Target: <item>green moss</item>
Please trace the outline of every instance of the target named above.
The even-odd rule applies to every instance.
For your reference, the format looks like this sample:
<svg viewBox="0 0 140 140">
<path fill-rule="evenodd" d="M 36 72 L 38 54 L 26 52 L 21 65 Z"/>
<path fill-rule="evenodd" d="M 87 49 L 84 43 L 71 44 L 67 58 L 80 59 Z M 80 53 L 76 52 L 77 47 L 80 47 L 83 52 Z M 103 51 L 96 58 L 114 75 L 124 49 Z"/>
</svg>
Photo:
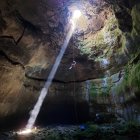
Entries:
<svg viewBox="0 0 140 140">
<path fill-rule="evenodd" d="M 140 126 L 137 122 L 131 121 L 132 122 L 127 122 L 127 123 L 122 125 L 118 125 L 114 124 L 115 125 L 107 125 L 107 124 L 103 126 L 102 124 L 102 126 L 96 125 L 92 123 L 87 125 L 86 129 L 84 131 L 80 131 L 80 129 L 75 135 L 75 140 L 91 140 L 95 139 L 104 140 L 128 140 L 131 136 L 135 139 L 139 139 L 139 136 Z"/>
<path fill-rule="evenodd" d="M 125 70 L 125 75 L 123 80 L 116 88 L 118 93 L 124 92 L 128 89 L 132 90 L 130 89 L 132 89 L 136 91 L 140 91 L 140 60 L 137 64 L 129 65 L 128 64 Z"/>
<path fill-rule="evenodd" d="M 79 49 L 81 50 L 81 54 L 87 54 L 89 57 L 89 59 L 98 60 L 100 56 L 101 59 L 106 53 L 107 51 L 110 57 L 113 52 L 112 50 L 108 50 L 113 47 L 111 46 L 116 46 L 116 44 L 118 41 L 117 39 L 119 35 L 120 37 L 122 33 L 118 27 L 118 22 L 114 15 L 111 17 L 107 20 L 106 21 L 104 28 L 94 34 L 90 35 L 86 40 L 80 42 L 79 45 Z M 104 51 L 103 54 L 98 53 L 102 51 Z"/>
<path fill-rule="evenodd" d="M 112 85 L 109 80 L 108 78 L 107 80 L 107 84 L 105 87 L 100 80 L 100 83 L 99 84 L 92 82 L 90 88 L 90 96 L 94 98 L 92 99 L 96 99 L 96 97 L 108 97 L 110 94 L 110 92 Z"/>
<path fill-rule="evenodd" d="M 126 47 L 126 37 L 124 36 L 123 35 L 121 39 L 122 47 L 120 51 L 120 52 L 124 51 L 123 52 L 126 50 L 127 52 Z"/>
<path fill-rule="evenodd" d="M 138 4 L 134 6 L 131 13 L 133 21 L 133 25 L 132 36 L 138 36 L 140 33 L 140 25 L 139 27 L 140 19 L 140 4 Z"/>
<path fill-rule="evenodd" d="M 132 121 L 128 121 L 127 123 L 122 126 L 120 126 L 119 130 L 118 128 L 118 133 L 122 135 L 126 134 L 133 135 L 136 133 L 139 133 L 139 128 L 140 130 L 139 123 L 138 122 Z"/>
<path fill-rule="evenodd" d="M 84 139 L 82 138 L 86 139 L 95 137 L 99 135 L 100 131 L 98 126 L 94 124 L 89 124 L 91 125 L 88 125 L 85 131 L 83 131 L 79 130 L 75 135 L 75 139 L 76 138 L 79 140 L 80 139 Z"/>
<path fill-rule="evenodd" d="M 97 97 L 97 92 L 96 87 L 93 81 L 91 84 L 90 91 L 91 98 L 92 97 Z"/>
<path fill-rule="evenodd" d="M 109 37 L 109 41 L 115 44 L 117 40 L 117 37 L 121 35 L 122 33 L 120 29 L 118 27 L 118 22 L 116 18 L 114 17 L 116 16 L 112 16 L 108 21 L 107 19 L 106 25 L 108 26 L 105 26 L 104 31 L 105 32 L 109 34 L 108 39 Z M 109 43 L 108 45 L 110 45 Z"/>
</svg>

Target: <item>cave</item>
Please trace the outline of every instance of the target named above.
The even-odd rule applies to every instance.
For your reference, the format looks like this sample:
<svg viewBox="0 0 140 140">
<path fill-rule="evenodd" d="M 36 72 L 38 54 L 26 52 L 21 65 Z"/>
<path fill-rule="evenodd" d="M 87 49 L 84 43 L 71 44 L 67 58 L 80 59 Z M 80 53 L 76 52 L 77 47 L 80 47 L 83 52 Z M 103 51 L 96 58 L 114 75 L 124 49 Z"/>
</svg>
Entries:
<svg viewBox="0 0 140 140">
<path fill-rule="evenodd" d="M 5 0 L 0 2 L 0 139 L 5 140 L 19 140 L 21 139 L 30 140 L 89 140 L 94 139 L 109 140 L 127 140 L 140 139 L 140 28 L 139 24 L 140 20 L 140 0 L 59 0 Z"/>
<path fill-rule="evenodd" d="M 85 122 L 89 120 L 89 106 L 87 101 L 78 102 L 75 97 L 67 95 L 60 93 L 58 93 L 52 97 L 46 97 L 46 104 L 43 104 L 42 108 L 41 109 L 38 117 L 36 121 L 37 124 L 42 125 L 64 125 L 79 124 Z"/>
</svg>

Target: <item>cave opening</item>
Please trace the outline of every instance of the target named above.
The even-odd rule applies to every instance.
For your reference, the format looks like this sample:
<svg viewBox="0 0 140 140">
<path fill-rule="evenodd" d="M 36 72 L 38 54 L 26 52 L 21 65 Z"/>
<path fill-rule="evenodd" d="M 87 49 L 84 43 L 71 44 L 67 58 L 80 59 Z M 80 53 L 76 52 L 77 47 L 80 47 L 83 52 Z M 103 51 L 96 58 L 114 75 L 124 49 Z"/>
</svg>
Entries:
<svg viewBox="0 0 140 140">
<path fill-rule="evenodd" d="M 40 111 L 40 113 L 37 119 L 37 120 L 36 124 L 45 125 L 74 125 L 82 123 L 89 121 L 89 105 L 87 101 L 83 101 L 78 103 L 73 97 L 67 96 L 63 97 L 63 96 L 59 94 L 60 95 L 55 96 L 51 98 L 51 97 L 46 99 L 46 104 L 43 105 Z"/>
</svg>

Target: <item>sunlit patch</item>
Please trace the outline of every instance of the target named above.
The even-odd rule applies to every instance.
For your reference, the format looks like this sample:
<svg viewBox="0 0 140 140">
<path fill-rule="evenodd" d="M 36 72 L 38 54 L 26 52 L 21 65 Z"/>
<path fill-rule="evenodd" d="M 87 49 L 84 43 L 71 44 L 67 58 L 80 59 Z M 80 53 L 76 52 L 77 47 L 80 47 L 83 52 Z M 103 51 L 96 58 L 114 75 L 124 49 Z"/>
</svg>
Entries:
<svg viewBox="0 0 140 140">
<path fill-rule="evenodd" d="M 32 129 L 24 129 L 26 130 L 21 130 L 17 132 L 17 134 L 22 135 L 27 135 L 31 133 L 32 131 Z"/>
<path fill-rule="evenodd" d="M 32 133 L 35 133 L 37 129 L 35 126 L 33 129 L 26 129 L 26 128 L 17 132 L 18 135 L 28 135 Z"/>
</svg>

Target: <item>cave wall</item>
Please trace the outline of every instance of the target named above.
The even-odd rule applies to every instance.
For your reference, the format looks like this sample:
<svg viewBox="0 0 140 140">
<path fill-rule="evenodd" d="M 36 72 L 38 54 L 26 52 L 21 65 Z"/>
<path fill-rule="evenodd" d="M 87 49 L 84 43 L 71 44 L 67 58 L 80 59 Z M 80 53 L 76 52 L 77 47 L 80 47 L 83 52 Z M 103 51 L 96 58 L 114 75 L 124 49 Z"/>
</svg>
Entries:
<svg viewBox="0 0 140 140">
<path fill-rule="evenodd" d="M 92 80 L 90 82 L 90 88 L 89 92 L 90 98 L 90 109 L 91 119 L 95 119 L 96 114 L 115 114 L 119 121 L 120 118 L 124 120 L 125 121 L 138 121 L 139 123 L 140 114 L 139 105 L 139 96 L 137 95 L 139 91 L 139 89 L 134 91 L 135 87 L 125 88 L 125 90 L 119 89 L 122 84 L 123 84 L 124 76 L 127 73 L 121 72 L 122 74 L 121 78 L 120 76 L 120 71 L 119 73 L 112 75 L 112 76 L 100 79 Z"/>
<path fill-rule="evenodd" d="M 78 32 L 73 37 L 61 63 L 48 94 L 43 107 L 44 111 L 49 101 L 61 103 L 62 101 L 65 105 L 64 101 L 70 99 L 71 104 L 79 103 L 79 110 L 81 109 L 80 104 L 89 105 L 90 118 L 93 119 L 97 112 L 113 112 L 127 119 L 136 118 L 139 120 L 139 103 L 135 99 L 140 99 L 135 94 L 135 92 L 124 92 L 120 95 L 116 95 L 115 90 L 112 89 L 112 82 L 116 87 L 120 80 L 118 71 L 124 72 L 124 66 L 129 62 L 139 63 L 139 59 L 140 31 L 139 27 L 140 13 L 139 9 L 140 5 L 138 1 L 131 2 L 121 1 L 116 1 L 117 3 L 108 0 L 108 3 L 112 6 L 104 5 L 105 10 L 101 10 L 99 7 L 91 6 L 93 3 L 84 3 L 90 9 L 94 8 L 97 15 L 97 21 L 91 15 L 90 10 L 86 11 L 89 19 L 85 25 L 79 25 L 82 29 L 77 29 Z M 61 9 L 62 13 L 59 15 L 55 15 L 60 10 L 61 4 L 53 8 L 51 3 L 46 3 L 52 8 L 46 7 L 41 2 L 41 5 L 37 6 L 38 2 L 37 0 L 33 4 L 28 4 L 28 1 L 20 2 L 7 0 L 2 2 L 1 1 L 0 10 L 0 83 L 0 117 L 2 122 L 5 117 L 10 118 L 12 116 L 29 116 L 29 112 L 33 107 L 47 78 L 56 57 L 65 38 L 66 33 L 69 27 L 67 19 L 65 18 L 68 13 L 68 9 Z M 72 46 L 79 46 L 74 49 L 74 56 L 77 62 L 76 66 L 71 70 L 69 70 L 72 60 L 73 51 Z M 104 59 L 109 60 L 110 64 L 104 64 Z M 103 91 L 105 84 L 108 87 Z M 92 26 L 91 27 L 92 21 L 96 21 Z M 112 77 L 106 80 L 105 77 Z M 51 18 L 53 14 L 56 18 Z M 46 15 L 42 14 L 45 10 Z M 95 92 L 96 97 L 92 96 Z M 42 10 L 37 9 L 43 7 Z M 74 73 L 76 77 L 72 77 Z M 102 96 L 105 92 L 106 96 Z M 79 116 L 82 115 L 79 111 Z M 23 2 L 24 6 L 21 6 Z M 135 116 L 129 116 L 133 114 Z M 94 84 L 97 89 L 93 86 Z M 116 77 L 114 81 L 114 76 Z"/>
<path fill-rule="evenodd" d="M 123 33 L 125 36 L 125 38 L 123 37 L 122 45 L 124 49 L 124 51 L 129 58 L 129 60 L 125 66 L 117 73 L 113 75 L 111 74 L 110 76 L 110 70 L 107 71 L 107 75 L 100 79 L 90 81 L 90 111 L 92 115 L 93 119 L 97 112 L 102 113 L 112 113 L 117 115 L 115 116 L 122 118 L 126 121 L 136 121 L 140 122 L 139 97 L 140 90 L 139 88 L 140 82 L 138 77 L 139 77 L 140 52 L 139 48 L 140 44 L 139 39 L 140 34 L 139 33 L 139 25 L 138 27 L 140 11 L 139 10 L 139 1 L 133 1 L 135 2 L 129 1 L 127 4 L 126 0 L 124 4 L 122 7 L 123 1 L 121 1 L 115 4 L 118 6 L 114 6 L 115 15 L 117 19 L 119 24 L 119 28 Z M 102 108 L 98 108 L 96 109 L 95 105 L 102 105 Z"/>
</svg>

